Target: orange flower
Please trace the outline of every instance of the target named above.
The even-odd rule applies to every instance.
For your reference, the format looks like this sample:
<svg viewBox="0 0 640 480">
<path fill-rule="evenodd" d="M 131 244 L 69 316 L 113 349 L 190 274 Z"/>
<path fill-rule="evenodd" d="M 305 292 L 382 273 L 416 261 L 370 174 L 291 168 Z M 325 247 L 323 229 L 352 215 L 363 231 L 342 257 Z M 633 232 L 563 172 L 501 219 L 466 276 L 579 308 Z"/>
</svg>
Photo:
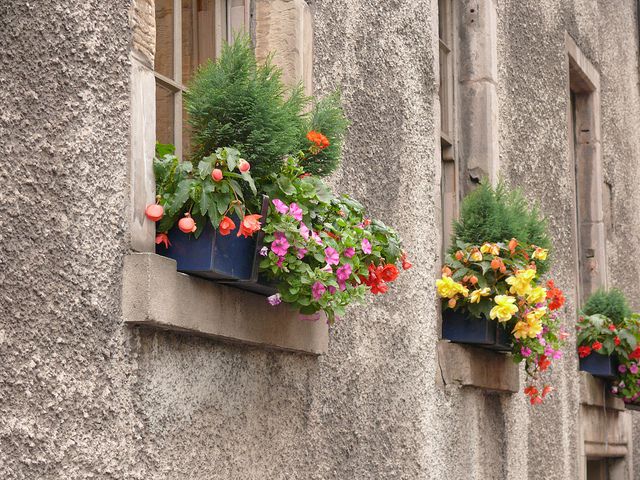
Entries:
<svg viewBox="0 0 640 480">
<path fill-rule="evenodd" d="M 477 277 L 474 275 L 473 275 L 469 278 L 469 282 L 473 285 L 476 285 L 478 281 Z"/>
<path fill-rule="evenodd" d="M 452 274 L 452 272 L 450 268 L 449 267 L 445 265 L 442 269 L 442 275 L 450 277 Z"/>
<path fill-rule="evenodd" d="M 233 230 L 237 227 L 236 226 L 232 219 L 227 216 L 224 216 L 220 222 L 219 227 L 219 231 L 221 235 L 225 236 L 230 234 L 232 230 Z"/>
<path fill-rule="evenodd" d="M 551 362 L 545 355 L 541 355 L 538 361 L 538 367 L 541 372 L 542 372 L 546 371 L 551 364 Z"/>
<path fill-rule="evenodd" d="M 532 396 L 537 395 L 538 393 L 538 391 L 536 387 L 532 386 L 529 386 L 524 389 L 524 391 L 525 395 Z"/>
<path fill-rule="evenodd" d="M 562 291 L 558 288 L 555 287 L 553 280 L 549 280 L 547 283 L 548 290 L 547 291 L 547 299 L 550 299 L 549 308 L 551 310 L 556 310 L 562 307 L 565 302 L 565 298 Z"/>
<path fill-rule="evenodd" d="M 458 250 L 455 254 L 455 258 L 459 261 L 461 261 L 463 259 L 464 255 L 464 253 L 460 250 Z"/>
<path fill-rule="evenodd" d="M 516 248 L 518 244 L 517 240 L 514 238 L 513 238 L 509 241 L 508 246 L 511 254 L 513 254 L 514 253 Z"/>
<path fill-rule="evenodd" d="M 402 266 L 403 270 L 407 270 L 411 268 L 412 266 L 412 265 L 407 259 L 406 253 L 403 252 L 401 256 L 401 258 Z"/>
<path fill-rule="evenodd" d="M 165 248 L 169 248 L 171 244 L 169 240 L 168 235 L 165 233 L 158 233 L 155 238 L 155 242 L 157 245 L 162 244 L 160 243 L 164 244 Z"/>
<path fill-rule="evenodd" d="M 309 141 L 315 144 L 315 146 L 322 150 L 330 145 L 330 143 L 326 136 L 319 132 L 311 130 L 313 131 L 308 132 L 306 136 Z"/>
<path fill-rule="evenodd" d="M 545 385 L 541 394 L 543 398 L 545 397 L 553 391 L 553 387 L 549 385 Z"/>
<path fill-rule="evenodd" d="M 398 277 L 399 273 L 397 267 L 393 264 L 386 264 L 383 268 L 380 274 L 381 279 L 385 282 L 389 282 L 393 281 Z"/>
<path fill-rule="evenodd" d="M 256 232 L 260 230 L 261 226 L 260 220 L 262 215 L 258 214 L 253 214 L 251 215 L 246 215 L 241 221 L 239 230 L 237 234 L 238 237 L 242 235 L 245 237 L 250 237 Z"/>
</svg>

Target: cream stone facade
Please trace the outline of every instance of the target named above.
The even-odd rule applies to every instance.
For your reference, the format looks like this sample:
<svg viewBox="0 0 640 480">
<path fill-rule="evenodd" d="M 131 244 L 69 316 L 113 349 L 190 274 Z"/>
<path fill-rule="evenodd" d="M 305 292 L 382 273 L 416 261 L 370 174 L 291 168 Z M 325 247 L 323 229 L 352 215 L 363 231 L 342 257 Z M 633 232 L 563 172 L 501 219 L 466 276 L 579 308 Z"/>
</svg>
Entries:
<svg viewBox="0 0 640 480">
<path fill-rule="evenodd" d="M 433 288 L 446 236 L 442 221 L 455 215 L 460 198 L 483 177 L 516 185 L 548 215 L 554 246 L 554 276 L 568 297 L 563 315 L 572 330 L 581 298 L 601 284 L 621 288 L 640 311 L 640 92 L 638 6 L 634 0 L 388 0 L 217 0 L 181 3 L 184 16 L 209 2 L 216 32 L 200 31 L 214 53 L 239 23 L 251 35 L 260 59 L 272 52 L 289 85 L 301 81 L 308 93 L 325 94 L 340 86 L 350 125 L 341 168 L 329 179 L 334 187 L 363 201 L 373 215 L 398 228 L 414 267 L 386 294 L 354 308 L 335 326 L 300 321 L 286 309 L 270 310 L 261 297 L 177 273 L 174 262 L 154 254 L 154 230 L 142 213 L 156 195 L 151 165 L 158 124 L 156 82 L 182 87 L 158 70 L 158 0 L 125 0 L 73 2 L 8 0 L 0 4 L 0 144 L 6 157 L 0 164 L 0 437 L 0 479 L 265 479 L 630 480 L 640 478 L 640 415 L 608 395 L 605 383 L 579 371 L 574 337 L 552 375 L 557 392 L 542 406 L 530 407 L 521 391 L 525 374 L 504 355 L 442 341 L 439 301 Z"/>
</svg>

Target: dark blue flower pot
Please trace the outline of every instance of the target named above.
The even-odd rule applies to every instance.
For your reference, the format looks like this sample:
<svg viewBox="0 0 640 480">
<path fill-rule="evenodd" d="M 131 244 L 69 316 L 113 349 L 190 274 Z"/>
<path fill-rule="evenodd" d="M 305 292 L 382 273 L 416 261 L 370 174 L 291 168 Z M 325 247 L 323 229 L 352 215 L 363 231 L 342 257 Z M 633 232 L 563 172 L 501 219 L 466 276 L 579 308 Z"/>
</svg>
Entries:
<svg viewBox="0 0 640 480">
<path fill-rule="evenodd" d="M 587 372 L 596 377 L 607 379 L 612 379 L 616 377 L 618 364 L 617 357 L 614 355 L 602 355 L 592 351 L 588 356 L 579 359 L 579 367 L 581 371 Z"/>
<path fill-rule="evenodd" d="M 640 404 L 636 403 L 626 403 L 625 401 L 625 409 L 629 410 L 640 411 Z"/>
<path fill-rule="evenodd" d="M 512 351 L 512 343 L 509 333 L 499 322 L 482 317 L 478 318 L 470 315 L 466 312 L 447 309 L 442 312 L 442 334 L 443 338 L 456 343 L 462 343 L 474 345 L 498 351 Z"/>
<path fill-rule="evenodd" d="M 233 215 L 232 219 L 238 227 L 228 235 L 222 235 L 207 221 L 205 226 L 197 225 L 204 230 L 197 239 L 191 234 L 186 234 L 180 231 L 177 226 L 168 232 L 170 244 L 168 249 L 161 244 L 155 248 L 158 254 L 174 259 L 177 263 L 177 271 L 217 281 L 227 285 L 265 295 L 270 295 L 277 292 L 275 287 L 264 280 L 259 274 L 260 251 L 264 235 L 262 230 L 251 237 L 237 236 L 240 220 Z M 262 215 L 264 220 L 268 207 L 268 197 L 263 202 Z"/>
</svg>

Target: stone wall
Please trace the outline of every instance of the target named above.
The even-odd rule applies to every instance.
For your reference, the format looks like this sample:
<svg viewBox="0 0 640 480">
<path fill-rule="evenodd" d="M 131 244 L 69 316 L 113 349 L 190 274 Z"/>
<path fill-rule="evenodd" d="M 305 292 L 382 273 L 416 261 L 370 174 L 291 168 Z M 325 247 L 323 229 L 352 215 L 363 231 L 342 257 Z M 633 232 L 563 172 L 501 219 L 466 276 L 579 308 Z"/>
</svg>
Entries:
<svg viewBox="0 0 640 480">
<path fill-rule="evenodd" d="M 0 25 L 6 42 L 0 47 L 1 100 L 0 135 L 7 159 L 1 163 L 0 228 L 0 323 L 0 478 L 281 479 L 570 479 L 577 478 L 580 386 L 575 355 L 569 353 L 553 375 L 558 394 L 544 406 L 530 409 L 521 393 L 512 395 L 443 384 L 435 346 L 439 338 L 437 304 L 432 286 L 440 252 L 436 208 L 439 202 L 436 1 L 315 0 L 309 3 L 314 24 L 314 89 L 323 94 L 340 85 L 351 124 L 343 166 L 330 181 L 368 205 L 371 214 L 398 228 L 415 267 L 400 279 L 390 293 L 356 307 L 332 329 L 328 353 L 321 358 L 220 343 L 187 335 L 124 327 L 120 310 L 122 258 L 130 246 L 129 143 L 130 48 L 135 44 L 151 51 L 138 32 L 129 1 L 36 4 L 11 0 L 0 5 Z M 638 176 L 640 107 L 634 1 L 580 0 L 529 2 L 497 1 L 497 77 L 498 129 L 501 175 L 548 211 L 556 250 L 556 282 L 566 288 L 568 322 L 575 316 L 576 247 L 574 231 L 575 209 L 567 125 L 567 31 L 600 72 L 602 85 L 602 141 L 605 179 L 611 187 L 607 251 L 611 284 L 623 288 L 638 309 L 640 263 L 633 257 L 640 246 Z"/>
</svg>

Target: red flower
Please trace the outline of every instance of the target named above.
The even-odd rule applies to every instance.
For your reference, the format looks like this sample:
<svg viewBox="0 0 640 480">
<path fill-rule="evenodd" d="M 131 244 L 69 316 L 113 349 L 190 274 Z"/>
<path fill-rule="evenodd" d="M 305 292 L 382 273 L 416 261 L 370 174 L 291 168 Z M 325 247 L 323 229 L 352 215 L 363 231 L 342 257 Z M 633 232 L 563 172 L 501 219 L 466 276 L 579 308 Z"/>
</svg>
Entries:
<svg viewBox="0 0 640 480">
<path fill-rule="evenodd" d="M 592 349 L 595 351 L 598 351 L 602 349 L 603 345 L 599 341 L 595 341 L 592 345 Z"/>
<path fill-rule="evenodd" d="M 580 346 L 578 349 L 578 353 L 580 358 L 582 358 L 586 357 L 591 354 L 591 348 L 588 346 Z"/>
<path fill-rule="evenodd" d="M 388 282 L 394 281 L 398 277 L 399 273 L 398 268 L 393 264 L 386 264 L 382 269 L 380 276 L 383 281 Z"/>
<path fill-rule="evenodd" d="M 525 395 L 532 396 L 537 395 L 538 393 L 538 391 L 536 387 L 532 386 L 529 386 L 524 389 L 524 391 Z"/>
<path fill-rule="evenodd" d="M 388 291 L 388 287 L 384 282 L 380 282 L 376 284 L 371 286 L 371 292 L 374 294 L 383 294 L 387 292 Z"/>
<path fill-rule="evenodd" d="M 621 342 L 620 338 L 617 335 L 614 339 L 614 344 L 617 346 L 619 346 Z"/>
<path fill-rule="evenodd" d="M 542 372 L 546 371 L 551 364 L 551 362 L 545 355 L 541 355 L 539 358 L 538 363 L 538 369 Z"/>
<path fill-rule="evenodd" d="M 538 405 L 543 403 L 543 401 L 542 397 L 538 396 L 533 396 L 535 397 L 531 397 L 530 400 L 531 405 Z"/>
<path fill-rule="evenodd" d="M 407 260 L 406 253 L 403 252 L 401 256 L 401 258 L 402 266 L 403 270 L 407 270 L 411 268 L 412 266 L 412 264 Z"/>
<path fill-rule="evenodd" d="M 242 235 L 245 237 L 250 237 L 256 232 L 260 230 L 261 226 L 260 220 L 262 215 L 258 214 L 253 214 L 251 215 L 246 215 L 241 221 L 239 230 L 237 234 L 238 237 Z"/>
<path fill-rule="evenodd" d="M 306 136 L 309 141 L 315 144 L 319 149 L 323 149 L 329 146 L 330 143 L 326 136 L 319 132 L 311 130 L 313 131 L 308 132 Z"/>
<path fill-rule="evenodd" d="M 164 210 L 162 206 L 158 204 L 151 204 L 146 207 L 145 214 L 151 221 L 157 222 L 162 218 L 164 214 Z"/>
<path fill-rule="evenodd" d="M 545 385 L 545 386 L 543 389 L 542 394 L 541 394 L 543 398 L 547 395 L 551 393 L 553 391 L 553 387 L 549 385 Z"/>
<path fill-rule="evenodd" d="M 616 330 L 616 326 L 612 324 L 608 326 L 609 330 L 613 332 L 614 331 Z"/>
<path fill-rule="evenodd" d="M 637 347 L 633 352 L 629 354 L 629 358 L 631 359 L 638 360 L 640 359 L 640 347 Z"/>
<path fill-rule="evenodd" d="M 236 227 L 236 226 L 232 219 L 226 216 L 224 216 L 220 222 L 219 227 L 219 231 L 221 235 L 225 236 L 231 233 Z"/>
<path fill-rule="evenodd" d="M 549 310 L 556 310 L 562 307 L 565 302 L 565 298 L 562 291 L 558 288 L 555 287 L 553 280 L 548 280 L 547 285 L 548 289 L 546 298 L 550 300 L 549 305 Z"/>
<path fill-rule="evenodd" d="M 161 243 L 164 244 L 165 248 L 169 248 L 171 244 L 169 240 L 168 235 L 165 233 L 158 233 L 155 238 L 155 242 L 157 245 Z"/>
</svg>

